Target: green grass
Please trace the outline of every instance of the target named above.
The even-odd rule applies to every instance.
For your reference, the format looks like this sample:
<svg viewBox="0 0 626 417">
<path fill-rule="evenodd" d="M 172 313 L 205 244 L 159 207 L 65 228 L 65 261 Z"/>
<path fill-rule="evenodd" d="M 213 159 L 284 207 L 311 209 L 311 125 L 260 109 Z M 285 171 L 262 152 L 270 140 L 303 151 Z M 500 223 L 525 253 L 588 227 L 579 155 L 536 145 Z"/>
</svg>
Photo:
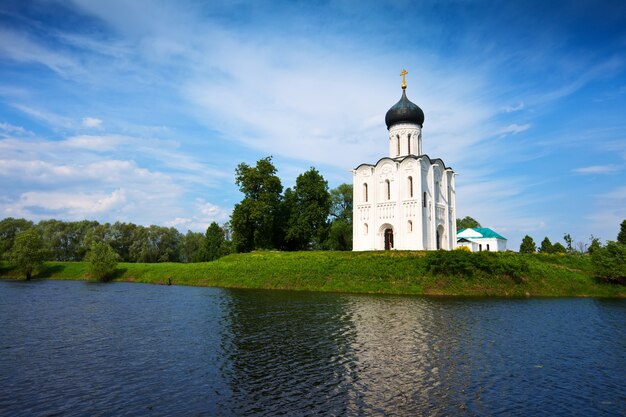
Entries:
<svg viewBox="0 0 626 417">
<path fill-rule="evenodd" d="M 592 264 L 589 256 L 495 254 L 489 258 L 466 258 L 483 269 L 463 269 L 464 274 L 456 274 L 453 269 L 447 274 L 431 273 L 427 261 L 428 253 L 411 251 L 373 252 L 286 252 L 266 251 L 230 255 L 213 262 L 188 264 L 172 263 L 119 263 L 114 281 L 166 284 L 204 286 L 236 288 L 277 289 L 359 293 L 413 294 L 471 296 L 579 296 L 626 297 L 626 287 L 600 283 L 593 278 Z M 34 277 L 61 280 L 89 280 L 87 264 L 83 262 L 47 262 Z M 528 266 L 523 273 L 510 275 L 504 272 L 499 275 L 489 272 L 489 268 L 504 271 L 499 265 L 510 264 L 511 260 Z M 18 272 L 3 262 L 0 266 L 0 276 L 6 278 L 19 278 Z"/>
</svg>

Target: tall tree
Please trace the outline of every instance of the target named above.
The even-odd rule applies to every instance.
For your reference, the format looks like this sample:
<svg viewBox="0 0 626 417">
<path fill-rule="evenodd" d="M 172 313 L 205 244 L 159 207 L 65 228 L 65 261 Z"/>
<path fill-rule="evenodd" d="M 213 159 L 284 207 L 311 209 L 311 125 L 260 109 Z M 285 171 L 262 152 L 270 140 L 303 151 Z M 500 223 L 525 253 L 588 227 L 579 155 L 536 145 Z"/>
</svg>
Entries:
<svg viewBox="0 0 626 417">
<path fill-rule="evenodd" d="M 289 216 L 285 238 L 286 243 L 288 248 L 297 250 L 312 249 L 319 249 L 326 237 L 331 203 L 331 199 L 327 182 L 317 170 L 312 168 L 297 177 L 293 193 L 286 191 L 285 201 L 289 206 Z"/>
<path fill-rule="evenodd" d="M 33 222 L 20 218 L 18 219 L 10 217 L 0 221 L 0 259 L 4 256 L 8 256 L 8 255 L 12 248 L 16 234 L 33 227 Z"/>
<path fill-rule="evenodd" d="M 200 262 L 204 259 L 202 259 L 203 248 L 205 240 L 205 236 L 201 233 L 188 230 L 184 236 L 182 240 L 181 251 L 181 261 L 189 263 L 190 262 Z"/>
<path fill-rule="evenodd" d="M 558 242 L 554 244 L 552 248 L 552 253 L 559 254 L 565 254 L 567 251 L 565 247 L 559 242 Z"/>
<path fill-rule="evenodd" d="M 254 168 L 244 163 L 239 164 L 236 170 L 236 183 L 244 196 L 243 200 L 234 207 L 231 217 L 231 222 L 235 247 L 238 252 L 244 252 L 256 249 L 269 249 L 278 247 L 282 242 L 278 242 L 280 235 L 280 209 L 282 186 L 280 179 L 276 174 L 276 169 L 271 161 L 271 157 L 267 157 L 258 161 Z"/>
<path fill-rule="evenodd" d="M 600 240 L 600 238 L 594 237 L 592 234 L 590 237 L 590 243 L 588 247 L 587 248 L 587 253 L 591 254 L 602 247 Z"/>
<path fill-rule="evenodd" d="M 331 211 L 330 209 L 331 222 L 328 237 L 325 244 L 326 248 L 333 250 L 352 250 L 353 228 L 353 186 L 345 183 L 330 191 L 331 201 Z"/>
<path fill-rule="evenodd" d="M 481 227 L 480 223 L 476 220 L 469 216 L 467 216 L 462 219 L 458 219 L 456 220 L 456 224 L 457 230 L 468 228 L 476 228 Z"/>
<path fill-rule="evenodd" d="M 568 253 L 572 253 L 574 251 L 573 244 L 573 239 L 570 234 L 565 234 L 564 236 L 564 240 L 566 243 L 566 248 Z"/>
<path fill-rule="evenodd" d="M 617 238 L 617 242 L 626 245 L 626 220 L 623 220 L 620 226 L 620 231 L 618 234 Z"/>
<path fill-rule="evenodd" d="M 519 252 L 522 253 L 535 253 L 536 251 L 536 246 L 533 239 L 528 235 L 526 235 L 523 239 L 520 246 Z"/>
<path fill-rule="evenodd" d="M 46 250 L 40 232 L 35 228 L 32 228 L 22 231 L 15 235 L 14 243 L 10 255 L 10 260 L 17 268 L 20 272 L 24 273 L 27 280 L 31 279 L 33 272 L 40 267 L 43 262 L 46 258 Z"/>
<path fill-rule="evenodd" d="M 212 261 L 219 258 L 222 254 L 222 247 L 224 243 L 224 231 L 216 222 L 212 222 L 209 226 L 206 231 L 204 243 L 203 253 L 202 257 L 204 261 Z"/>
<path fill-rule="evenodd" d="M 539 249 L 540 252 L 546 254 L 553 253 L 553 246 L 549 238 L 545 237 L 543 241 L 542 240 L 541 245 Z"/>
</svg>

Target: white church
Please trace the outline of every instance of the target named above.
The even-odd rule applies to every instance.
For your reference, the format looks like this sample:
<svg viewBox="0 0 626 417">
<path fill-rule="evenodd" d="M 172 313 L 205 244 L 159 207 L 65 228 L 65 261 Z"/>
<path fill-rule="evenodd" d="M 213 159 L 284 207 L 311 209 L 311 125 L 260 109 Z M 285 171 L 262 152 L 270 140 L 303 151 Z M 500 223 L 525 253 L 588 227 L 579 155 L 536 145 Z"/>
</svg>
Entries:
<svg viewBox="0 0 626 417">
<path fill-rule="evenodd" d="M 388 131 L 389 154 L 374 164 L 363 163 L 353 170 L 353 251 L 382 250 L 420 250 L 455 249 L 457 244 L 456 225 L 455 182 L 456 173 L 439 158 L 433 159 L 422 153 L 422 129 L 425 115 L 422 109 L 407 98 L 405 76 L 407 72 L 402 70 L 402 95 L 400 100 L 387 111 L 385 118 Z"/>
</svg>

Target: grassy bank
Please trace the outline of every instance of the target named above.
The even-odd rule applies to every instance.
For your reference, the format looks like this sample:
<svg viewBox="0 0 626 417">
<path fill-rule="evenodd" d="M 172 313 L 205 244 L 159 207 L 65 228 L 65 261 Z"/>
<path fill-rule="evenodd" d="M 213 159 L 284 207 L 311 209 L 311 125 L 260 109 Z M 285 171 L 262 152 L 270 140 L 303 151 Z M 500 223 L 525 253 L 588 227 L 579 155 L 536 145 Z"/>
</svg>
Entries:
<svg viewBox="0 0 626 417">
<path fill-rule="evenodd" d="M 478 253 L 463 257 L 464 265 L 453 264 L 448 268 L 433 268 L 433 263 L 448 259 L 445 253 L 438 258 L 424 252 L 258 252 L 230 255 L 213 262 L 189 264 L 169 263 L 152 264 L 138 263 L 119 263 L 114 281 L 160 284 L 207 286 L 234 288 L 284 289 L 295 290 L 364 293 L 490 296 L 580 296 L 626 297 L 626 287 L 599 283 L 593 277 L 591 261 L 588 256 L 495 254 L 480 258 Z M 89 280 L 86 262 L 47 262 L 35 277 L 62 280 Z M 18 278 L 20 274 L 5 263 L 0 265 L 0 276 L 6 278 Z"/>
</svg>

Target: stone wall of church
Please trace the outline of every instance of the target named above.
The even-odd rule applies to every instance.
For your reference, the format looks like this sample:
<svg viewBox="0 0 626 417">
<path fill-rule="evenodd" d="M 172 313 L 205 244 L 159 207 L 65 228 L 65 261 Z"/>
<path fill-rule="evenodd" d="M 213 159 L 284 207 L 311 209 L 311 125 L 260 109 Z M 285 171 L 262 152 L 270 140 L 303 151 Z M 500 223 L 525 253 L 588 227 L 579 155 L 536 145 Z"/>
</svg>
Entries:
<svg viewBox="0 0 626 417">
<path fill-rule="evenodd" d="M 456 233 L 454 203 L 454 173 L 439 162 L 431 163 L 428 157 L 406 157 L 401 159 L 383 158 L 375 165 L 364 164 L 353 171 L 354 206 L 353 229 L 353 250 L 385 250 L 385 229 L 393 230 L 393 249 L 410 250 L 435 249 L 439 246 L 444 249 L 453 249 L 456 243 Z"/>
</svg>

